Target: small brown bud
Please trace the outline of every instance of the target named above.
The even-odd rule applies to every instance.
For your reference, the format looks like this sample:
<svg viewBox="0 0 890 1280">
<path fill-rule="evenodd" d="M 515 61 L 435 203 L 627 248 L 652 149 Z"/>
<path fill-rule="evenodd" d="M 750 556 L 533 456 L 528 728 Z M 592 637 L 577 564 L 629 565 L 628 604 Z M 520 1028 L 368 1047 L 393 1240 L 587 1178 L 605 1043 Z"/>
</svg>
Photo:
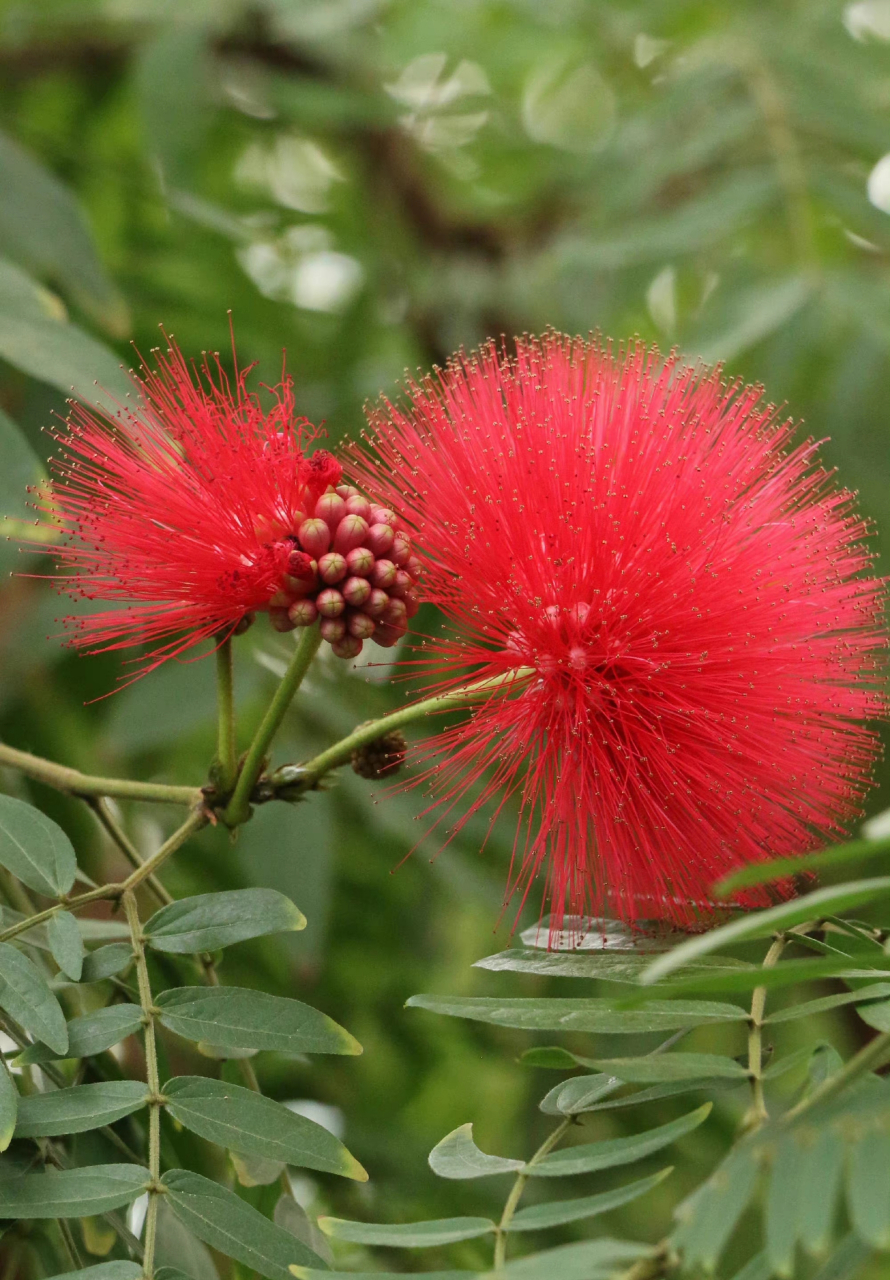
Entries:
<svg viewBox="0 0 890 1280">
<path fill-rule="evenodd" d="M 396 773 L 404 763 L 407 751 L 407 743 L 403 733 L 398 730 L 394 730 L 377 740 L 354 751 L 351 758 L 352 767 L 355 773 L 367 779 L 380 779 Z"/>
</svg>

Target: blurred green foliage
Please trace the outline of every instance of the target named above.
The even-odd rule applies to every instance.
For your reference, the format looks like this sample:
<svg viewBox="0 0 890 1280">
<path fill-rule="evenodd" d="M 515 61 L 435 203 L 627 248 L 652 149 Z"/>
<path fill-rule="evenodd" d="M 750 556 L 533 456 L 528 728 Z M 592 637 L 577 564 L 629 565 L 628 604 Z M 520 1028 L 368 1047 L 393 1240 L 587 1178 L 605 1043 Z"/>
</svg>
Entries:
<svg viewBox="0 0 890 1280">
<path fill-rule="evenodd" d="M 572 0 L 1 0 L 0 30 L 0 506 L 13 535 L 27 518 L 22 485 L 38 476 L 69 387 L 87 400 L 122 387 L 120 368 L 159 342 L 159 323 L 189 352 L 228 348 L 231 310 L 241 359 L 276 381 L 285 349 L 302 411 L 337 439 L 360 432 L 363 402 L 394 390 L 404 370 L 443 362 L 455 347 L 546 326 L 678 346 L 685 356 L 725 360 L 728 376 L 760 381 L 805 424 L 878 527 L 875 551 L 890 551 L 887 384 L 890 343 L 890 149 L 890 2 L 813 0 L 613 3 Z M 486 824 L 477 821 L 435 859 L 436 835 L 403 862 L 426 828 L 422 798 L 378 789 L 350 775 L 298 806 L 262 809 L 233 846 L 221 831 L 206 832 L 170 872 L 176 893 L 267 883 L 291 895 L 311 921 L 305 935 L 239 947 L 224 961 L 225 980 L 311 998 L 363 1041 L 365 1056 L 322 1066 L 269 1065 L 263 1086 L 277 1098 L 314 1098 L 347 1116 L 349 1146 L 372 1173 L 367 1187 L 318 1177 L 304 1196 L 331 1213 L 394 1220 L 498 1211 L 498 1191 L 435 1183 L 424 1157 L 444 1132 L 472 1118 L 482 1147 L 524 1156 L 547 1126 L 533 1108 L 545 1075 L 512 1062 L 536 1037 L 402 1010 L 416 990 L 471 994 L 560 992 L 560 981 L 479 973 L 470 963 L 505 942 L 514 916 L 501 890 L 513 835 L 508 814 L 479 858 Z M 0 588 L 0 733 L 5 741 L 86 770 L 199 782 L 214 747 L 212 663 L 175 664 L 106 699 L 126 666 L 112 657 L 74 658 L 60 647 L 53 619 L 65 610 L 43 583 L 17 576 Z M 352 674 L 321 663 L 279 743 L 276 759 L 298 759 L 405 695 L 380 667 Z M 238 644 L 238 695 L 245 743 L 290 643 L 259 626 Z M 92 874 L 114 860 L 84 807 L 8 774 L 3 786 L 35 800 L 67 828 Z M 687 1190 L 712 1166 L 737 1110 L 719 1101 L 716 1123 L 684 1140 L 681 1178 Z M 659 1239 L 679 1190 L 675 1185 L 605 1219 L 614 1234 Z M 862 1026 L 842 1009 L 817 1029 L 846 1052 L 862 1041 Z M 731 1032 L 694 1032 L 688 1047 L 738 1053 Z M 3 546 L 0 568 L 41 573 L 44 565 Z M 147 844 L 166 814 L 129 813 Z M 448 1255 L 472 1266 L 486 1257 L 472 1240 Z M 600 1126 L 604 1137 L 637 1123 L 618 1111 Z M 633 1051 L 603 1037 L 600 1057 Z M 788 1023 L 781 1043 L 793 1049 L 799 1024 Z M 665 1103 L 646 1122 L 681 1114 Z"/>
</svg>

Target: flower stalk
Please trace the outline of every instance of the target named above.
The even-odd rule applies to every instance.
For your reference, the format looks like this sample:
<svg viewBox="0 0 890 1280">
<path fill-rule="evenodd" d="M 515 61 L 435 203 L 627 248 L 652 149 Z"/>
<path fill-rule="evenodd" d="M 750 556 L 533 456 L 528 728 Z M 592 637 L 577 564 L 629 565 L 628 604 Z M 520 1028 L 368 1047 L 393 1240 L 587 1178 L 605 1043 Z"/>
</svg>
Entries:
<svg viewBox="0 0 890 1280">
<path fill-rule="evenodd" d="M 216 654 L 218 733 L 217 762 L 219 773 L 219 786 L 224 794 L 228 794 L 234 785 L 237 773 L 236 740 L 234 701 L 233 649 L 231 636 L 227 636 L 217 647 Z"/>
</svg>

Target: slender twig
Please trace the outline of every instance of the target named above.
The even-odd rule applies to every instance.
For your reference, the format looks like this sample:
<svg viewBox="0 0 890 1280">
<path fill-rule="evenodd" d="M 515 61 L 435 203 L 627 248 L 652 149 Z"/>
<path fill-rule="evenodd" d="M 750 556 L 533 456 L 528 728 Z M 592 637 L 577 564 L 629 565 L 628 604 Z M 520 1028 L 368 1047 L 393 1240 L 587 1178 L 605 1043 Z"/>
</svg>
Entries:
<svg viewBox="0 0 890 1280">
<path fill-rule="evenodd" d="M 145 1220 L 143 1274 L 146 1280 L 152 1280 L 153 1272 L 159 1198 L 162 1191 L 160 1180 L 160 1117 L 161 1099 L 154 1017 L 155 1011 L 145 953 L 144 942 L 135 895 L 130 889 L 123 894 L 123 903 L 127 918 L 135 957 L 140 1000 L 144 1026 L 144 1042 L 149 1113 L 149 1167 L 148 1206 Z"/>
<path fill-rule="evenodd" d="M 533 672 L 533 668 L 518 668 L 501 675 L 470 683 L 446 694 L 437 695 L 412 704 L 378 719 L 365 722 L 349 735 L 299 767 L 298 783 L 288 785 L 288 791 L 296 789 L 310 790 L 330 771 L 349 762 L 354 751 L 377 740 L 388 733 L 431 715 L 463 707 L 470 703 L 510 689 L 514 685 L 524 683 Z"/>
<path fill-rule="evenodd" d="M 218 731 L 217 761 L 219 770 L 219 786 L 224 796 L 230 792 L 235 783 L 237 771 L 236 741 L 234 703 L 233 649 L 231 638 L 227 637 L 219 645 L 216 652 Z"/>
<path fill-rule="evenodd" d="M 102 797 L 87 797 L 86 802 L 96 815 L 100 823 L 134 869 L 141 868 L 144 864 L 145 860 L 106 806 Z M 149 875 L 146 880 L 146 885 L 162 905 L 168 905 L 174 901 L 173 896 L 155 875 Z"/>
<path fill-rule="evenodd" d="M 766 986 L 759 986 L 753 990 L 749 1023 L 748 1050 L 748 1066 L 753 1100 L 742 1122 L 745 1129 L 757 1128 L 768 1119 L 763 1088 L 763 1070 L 762 1031 L 767 992 Z M 776 965 L 787 943 L 785 935 L 779 934 L 775 938 L 764 959 L 762 969 L 770 969 Z"/>
<path fill-rule="evenodd" d="M 55 789 L 77 796 L 103 796 L 152 802 L 193 805 L 201 801 L 202 796 L 199 788 L 86 775 L 75 769 L 60 765 L 0 743 L 0 765 L 9 766 Z"/>
<path fill-rule="evenodd" d="M 57 1220 L 61 1236 L 72 1267 L 76 1269 L 83 1269 L 83 1262 L 77 1244 L 67 1220 L 63 1218 Z"/>
<path fill-rule="evenodd" d="M 54 905 L 12 925 L 0 934 L 0 941 L 7 941 L 49 919 L 62 910 L 74 911 L 92 902 L 105 899 L 120 900 L 127 891 L 134 889 L 149 877 L 197 831 L 210 821 L 203 810 L 194 810 L 185 821 L 154 854 L 137 868 L 123 881 L 103 885 L 81 894 L 65 898 Z"/>
<path fill-rule="evenodd" d="M 250 795 L 263 769 L 269 747 L 321 643 L 320 629 L 314 626 L 304 629 L 293 656 L 248 750 L 230 801 L 223 814 L 223 822 L 233 827 L 245 822 L 250 814 Z"/>
<path fill-rule="evenodd" d="M 560 1141 L 572 1123 L 571 1117 L 561 1122 L 542 1144 L 518 1174 L 504 1207 L 496 1232 L 493 1266 L 495 1272 L 502 1270 L 505 1264 L 507 1236 L 509 1228 L 531 1172 L 532 1167 L 542 1160 Z"/>
</svg>

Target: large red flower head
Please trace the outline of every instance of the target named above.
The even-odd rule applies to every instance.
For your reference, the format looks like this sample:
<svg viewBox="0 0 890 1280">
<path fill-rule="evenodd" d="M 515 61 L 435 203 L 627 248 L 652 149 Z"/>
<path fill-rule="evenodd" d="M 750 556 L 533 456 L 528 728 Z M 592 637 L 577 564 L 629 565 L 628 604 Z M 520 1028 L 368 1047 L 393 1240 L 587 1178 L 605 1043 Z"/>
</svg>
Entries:
<svg viewBox="0 0 890 1280">
<path fill-rule="evenodd" d="M 156 353 L 156 368 L 134 377 L 137 402 L 111 417 L 77 404 L 60 434 L 51 498 L 43 508 L 63 537 L 52 551 L 67 572 L 59 582 L 74 597 L 113 602 L 117 607 L 69 620 L 74 645 L 94 651 L 149 644 L 148 668 L 208 638 L 221 639 L 247 626 L 257 611 L 267 611 L 278 631 L 317 624 L 338 657 L 354 657 L 369 637 L 386 647 L 396 642 L 417 606 L 413 590 L 417 567 L 409 537 L 391 510 L 368 501 L 355 486 L 342 483 L 343 467 L 326 449 L 306 450 L 318 437 L 306 420 L 295 417 L 292 384 L 287 377 L 263 396 L 247 391 L 245 370 L 230 384 L 216 358 L 195 370 L 172 344 L 166 353 Z"/>
<path fill-rule="evenodd" d="M 637 347 L 619 359 L 595 343 L 552 335 L 519 341 L 512 357 L 490 345 L 410 389 L 407 407 L 384 406 L 374 417 L 368 476 L 386 474 L 383 492 L 398 504 L 422 545 L 428 595 L 439 603 L 451 627 L 420 659 L 446 689 L 475 676 L 517 673 L 444 737 L 444 757 L 426 776 L 449 807 L 467 793 L 464 818 L 492 797 L 518 792 L 525 820 L 515 880 L 526 885 L 543 870 L 555 925 L 565 912 L 692 922 L 707 906 L 711 883 L 740 864 L 806 850 L 856 816 L 879 744 L 862 719 L 884 711 L 879 652 L 886 647 L 882 583 L 863 575 L 869 564 L 851 494 L 834 489 L 809 444 L 791 445 L 792 426 L 761 405 L 759 389 L 723 385 L 719 377 Z"/>
</svg>

